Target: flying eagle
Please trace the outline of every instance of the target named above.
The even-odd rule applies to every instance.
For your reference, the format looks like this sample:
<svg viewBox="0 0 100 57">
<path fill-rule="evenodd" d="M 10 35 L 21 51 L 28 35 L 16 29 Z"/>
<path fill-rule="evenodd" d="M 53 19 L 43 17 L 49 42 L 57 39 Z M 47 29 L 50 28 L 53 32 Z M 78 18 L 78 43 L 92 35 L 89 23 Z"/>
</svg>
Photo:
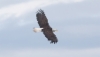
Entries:
<svg viewBox="0 0 100 57">
<path fill-rule="evenodd" d="M 48 40 L 52 42 L 50 43 L 54 43 L 54 44 L 58 42 L 58 40 L 56 36 L 53 32 L 56 32 L 58 30 L 56 29 L 52 29 L 49 24 L 48 21 L 47 17 L 45 15 L 44 11 L 40 9 L 39 9 L 36 14 L 36 16 L 38 23 L 40 27 L 41 28 L 34 28 L 34 30 L 32 31 L 37 32 L 43 32 L 43 33 Z"/>
</svg>

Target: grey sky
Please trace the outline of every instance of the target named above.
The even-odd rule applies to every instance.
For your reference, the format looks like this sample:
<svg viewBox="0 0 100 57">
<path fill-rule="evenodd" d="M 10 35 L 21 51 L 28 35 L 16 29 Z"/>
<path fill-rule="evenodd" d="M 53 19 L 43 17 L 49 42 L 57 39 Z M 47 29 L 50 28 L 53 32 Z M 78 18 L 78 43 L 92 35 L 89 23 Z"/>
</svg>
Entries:
<svg viewBox="0 0 100 57">
<path fill-rule="evenodd" d="M 21 3 L 29 1 L 30 0 L 0 0 L 0 7 L 3 7 L 14 4 Z"/>
<path fill-rule="evenodd" d="M 27 0 L 23 1 L 23 0 L 18 1 L 16 0 L 12 1 L 8 0 L 6 2 L 3 0 L 1 0 L 0 3 L 1 3 L 0 10 L 0 48 L 0 57 L 35 57 L 33 56 L 40 57 L 45 57 L 50 56 L 55 57 L 53 56 L 59 57 L 63 56 L 64 57 L 85 57 L 100 57 L 99 52 L 100 54 L 100 9 L 99 4 L 100 6 L 100 1 L 98 0 L 57 0 L 54 1 L 50 0 L 42 0 L 44 1 L 36 0 Z M 58 32 L 55 32 L 56 36 L 57 35 L 59 42 L 56 44 L 50 44 L 41 32 L 39 33 L 35 33 L 31 30 L 33 30 L 33 27 L 39 27 L 36 20 L 36 15 L 35 17 L 36 11 L 40 8 L 41 8 L 44 10 L 47 17 L 51 26 L 58 29 Z"/>
</svg>

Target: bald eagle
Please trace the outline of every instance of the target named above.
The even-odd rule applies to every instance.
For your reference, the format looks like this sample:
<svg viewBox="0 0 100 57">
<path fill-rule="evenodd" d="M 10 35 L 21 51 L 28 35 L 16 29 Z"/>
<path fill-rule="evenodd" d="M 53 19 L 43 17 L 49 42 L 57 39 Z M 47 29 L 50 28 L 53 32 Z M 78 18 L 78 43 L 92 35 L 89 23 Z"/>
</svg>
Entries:
<svg viewBox="0 0 100 57">
<path fill-rule="evenodd" d="M 56 29 L 52 29 L 49 24 L 48 21 L 47 17 L 45 15 L 44 11 L 40 9 L 39 9 L 36 14 L 36 16 L 38 23 L 40 27 L 41 28 L 34 28 L 33 31 L 36 32 L 43 32 L 43 33 L 48 40 L 52 42 L 49 43 L 54 43 L 54 44 L 58 42 L 58 40 L 56 36 L 53 32 L 59 31 Z"/>
</svg>

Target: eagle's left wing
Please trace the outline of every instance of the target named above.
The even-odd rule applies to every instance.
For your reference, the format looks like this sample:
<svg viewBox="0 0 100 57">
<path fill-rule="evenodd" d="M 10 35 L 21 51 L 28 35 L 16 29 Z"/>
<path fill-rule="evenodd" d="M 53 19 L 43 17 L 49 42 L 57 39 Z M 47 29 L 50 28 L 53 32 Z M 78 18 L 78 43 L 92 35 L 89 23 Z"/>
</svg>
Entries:
<svg viewBox="0 0 100 57">
<path fill-rule="evenodd" d="M 47 17 L 46 17 L 44 12 L 42 12 L 44 11 L 40 9 L 40 11 L 39 9 L 36 15 L 38 23 L 40 27 L 41 28 L 45 28 L 45 26 L 51 28 L 49 25 Z"/>
</svg>

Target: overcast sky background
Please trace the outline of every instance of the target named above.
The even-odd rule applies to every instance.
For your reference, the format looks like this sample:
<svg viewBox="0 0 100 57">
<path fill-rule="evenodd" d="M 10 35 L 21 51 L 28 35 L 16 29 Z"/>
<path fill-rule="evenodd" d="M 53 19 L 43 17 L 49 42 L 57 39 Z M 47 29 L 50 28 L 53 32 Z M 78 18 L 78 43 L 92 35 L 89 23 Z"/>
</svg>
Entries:
<svg viewBox="0 0 100 57">
<path fill-rule="evenodd" d="M 0 57 L 100 57 L 100 0 L 12 0 L 0 0 Z M 50 44 L 50 43 L 44 36 L 41 32 L 39 33 L 34 33 L 33 31 L 33 27 L 39 27 L 36 20 L 36 13 L 39 8 L 43 9 L 49 21 L 51 27 L 54 28 L 58 29 L 58 32 L 55 32 L 56 35 L 58 39 L 58 43 L 56 44 Z"/>
</svg>

